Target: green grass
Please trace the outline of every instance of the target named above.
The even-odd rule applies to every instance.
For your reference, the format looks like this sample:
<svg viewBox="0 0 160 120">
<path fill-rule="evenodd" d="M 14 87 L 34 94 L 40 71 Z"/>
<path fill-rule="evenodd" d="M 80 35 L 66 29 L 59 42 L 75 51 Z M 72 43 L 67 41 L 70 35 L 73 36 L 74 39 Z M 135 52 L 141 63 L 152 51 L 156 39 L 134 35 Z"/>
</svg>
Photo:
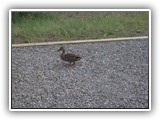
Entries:
<svg viewBox="0 0 160 120">
<path fill-rule="evenodd" d="M 139 36 L 148 35 L 149 13 L 147 12 L 29 12 L 23 12 L 25 13 L 19 12 L 12 12 L 12 43 L 26 43 L 39 42 L 58 41 L 86 39 L 99 39 L 103 38 L 120 37 L 128 37 Z"/>
</svg>

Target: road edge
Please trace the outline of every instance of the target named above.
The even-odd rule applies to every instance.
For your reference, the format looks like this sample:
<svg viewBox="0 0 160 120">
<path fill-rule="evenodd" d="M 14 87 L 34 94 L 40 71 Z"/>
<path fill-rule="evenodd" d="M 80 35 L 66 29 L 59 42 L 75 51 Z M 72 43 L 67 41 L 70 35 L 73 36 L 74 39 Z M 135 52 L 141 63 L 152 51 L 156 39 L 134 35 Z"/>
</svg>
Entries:
<svg viewBox="0 0 160 120">
<path fill-rule="evenodd" d="M 114 38 L 100 39 L 96 39 L 82 40 L 67 41 L 60 41 L 54 42 L 50 42 L 36 43 L 32 43 L 18 44 L 12 44 L 12 47 L 22 47 L 35 46 L 50 45 L 66 44 L 74 44 L 87 43 L 102 42 L 109 42 L 114 41 L 129 40 L 144 39 L 150 38 L 147 36 L 139 36 L 137 37 L 128 37 Z"/>
</svg>

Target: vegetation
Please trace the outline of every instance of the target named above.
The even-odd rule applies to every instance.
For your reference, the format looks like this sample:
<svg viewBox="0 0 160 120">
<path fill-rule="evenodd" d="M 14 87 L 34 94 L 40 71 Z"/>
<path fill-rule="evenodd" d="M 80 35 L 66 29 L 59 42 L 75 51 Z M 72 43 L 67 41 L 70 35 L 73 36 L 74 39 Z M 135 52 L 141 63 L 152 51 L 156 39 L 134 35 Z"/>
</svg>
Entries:
<svg viewBox="0 0 160 120">
<path fill-rule="evenodd" d="M 37 42 L 60 41 L 71 40 L 96 39 L 106 38 L 117 37 L 126 37 L 139 36 L 148 35 L 149 13 L 147 12 L 12 12 L 12 30 L 11 28 L 12 36 L 12 43 L 26 43 Z"/>
</svg>

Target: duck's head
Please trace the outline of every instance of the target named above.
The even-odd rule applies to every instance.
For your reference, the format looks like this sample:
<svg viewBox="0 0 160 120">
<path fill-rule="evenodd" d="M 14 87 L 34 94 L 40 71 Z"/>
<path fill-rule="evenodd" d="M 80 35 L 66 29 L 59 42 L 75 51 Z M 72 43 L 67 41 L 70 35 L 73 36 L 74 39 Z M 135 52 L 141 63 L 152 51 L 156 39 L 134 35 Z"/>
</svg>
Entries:
<svg viewBox="0 0 160 120">
<path fill-rule="evenodd" d="M 56 52 L 63 51 L 64 51 L 64 48 L 63 47 L 59 47 L 61 48 Z"/>
</svg>

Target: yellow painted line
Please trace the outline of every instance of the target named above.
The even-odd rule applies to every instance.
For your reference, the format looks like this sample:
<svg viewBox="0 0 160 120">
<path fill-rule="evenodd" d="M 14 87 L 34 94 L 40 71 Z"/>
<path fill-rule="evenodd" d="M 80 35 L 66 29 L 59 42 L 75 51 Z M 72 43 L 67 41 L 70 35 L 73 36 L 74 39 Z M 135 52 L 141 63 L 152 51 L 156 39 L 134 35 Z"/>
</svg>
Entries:
<svg viewBox="0 0 160 120">
<path fill-rule="evenodd" d="M 102 42 L 114 41 L 129 40 L 143 39 L 147 39 L 149 37 L 147 36 L 142 36 L 138 37 L 128 37 L 118 38 L 114 38 L 100 39 L 85 40 L 80 40 L 68 41 L 64 41 L 50 42 L 38 43 L 34 43 L 20 44 L 12 44 L 12 47 L 19 47 L 34 46 L 47 45 L 51 45 L 66 44 L 74 44 L 83 43 L 87 43 Z"/>
</svg>

